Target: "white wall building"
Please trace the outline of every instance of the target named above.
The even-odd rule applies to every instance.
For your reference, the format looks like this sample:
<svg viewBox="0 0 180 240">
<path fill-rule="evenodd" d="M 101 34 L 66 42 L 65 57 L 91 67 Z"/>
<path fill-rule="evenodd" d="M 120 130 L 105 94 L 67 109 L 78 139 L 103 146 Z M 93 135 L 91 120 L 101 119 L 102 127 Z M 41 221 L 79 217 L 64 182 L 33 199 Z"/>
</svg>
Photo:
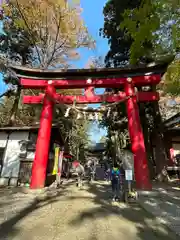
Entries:
<svg viewBox="0 0 180 240">
<path fill-rule="evenodd" d="M 32 165 L 34 159 L 35 153 L 35 148 L 39 125 L 35 126 L 11 127 L 6 127 L 0 128 L 0 186 L 9 185 L 17 185 L 18 179 L 22 177 L 20 177 L 20 172 L 21 174 L 23 170 L 23 174 L 26 175 L 26 179 L 30 178 Z M 54 141 L 58 141 L 62 143 L 58 129 L 57 125 L 53 125 L 52 130 L 50 148 L 51 155 L 53 155 L 53 147 Z"/>
</svg>

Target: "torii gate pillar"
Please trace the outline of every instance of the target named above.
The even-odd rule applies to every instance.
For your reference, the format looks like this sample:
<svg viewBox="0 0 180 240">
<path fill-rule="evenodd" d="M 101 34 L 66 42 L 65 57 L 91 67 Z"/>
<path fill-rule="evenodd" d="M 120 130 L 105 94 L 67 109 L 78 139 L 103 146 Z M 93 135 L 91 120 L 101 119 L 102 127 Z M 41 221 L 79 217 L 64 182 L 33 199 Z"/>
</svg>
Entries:
<svg viewBox="0 0 180 240">
<path fill-rule="evenodd" d="M 134 166 L 136 185 L 137 189 L 146 190 L 151 190 L 152 188 L 150 181 L 149 174 L 148 165 L 145 147 L 143 134 L 141 126 L 138 107 L 137 100 L 137 96 L 135 96 L 135 90 L 132 84 L 131 78 L 128 78 L 126 83 L 125 84 L 125 93 L 129 96 L 133 96 L 126 101 L 126 105 L 128 120 L 128 124 L 130 139 L 131 141 L 132 151 L 134 155 Z"/>
<path fill-rule="evenodd" d="M 51 133 L 52 124 L 53 112 L 53 107 L 54 103 L 48 98 L 47 93 L 50 92 L 54 94 L 56 90 L 53 86 L 49 85 L 47 87 L 44 99 L 43 104 L 40 120 L 40 128 L 39 128 L 37 140 L 36 147 L 35 157 L 33 165 L 31 179 L 30 188 L 33 189 L 37 189 L 42 188 L 45 186 L 46 172 L 49 153 L 49 149 Z"/>
</svg>

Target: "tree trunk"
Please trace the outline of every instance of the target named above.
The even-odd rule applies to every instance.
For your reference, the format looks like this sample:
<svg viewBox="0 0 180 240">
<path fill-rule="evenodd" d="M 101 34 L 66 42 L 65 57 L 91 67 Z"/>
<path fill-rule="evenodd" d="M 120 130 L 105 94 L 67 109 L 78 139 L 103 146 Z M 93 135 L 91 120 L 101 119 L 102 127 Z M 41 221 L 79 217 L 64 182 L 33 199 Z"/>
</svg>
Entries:
<svg viewBox="0 0 180 240">
<path fill-rule="evenodd" d="M 22 86 L 18 85 L 17 90 L 15 96 L 14 102 L 12 107 L 10 116 L 9 120 L 8 125 L 13 125 L 15 123 L 17 111 L 18 110 L 18 106 L 21 92 L 21 87 Z"/>
<path fill-rule="evenodd" d="M 154 168 L 153 155 L 151 147 L 150 134 L 149 130 L 150 128 L 146 115 L 146 110 L 145 110 L 147 106 L 143 103 L 140 103 L 139 105 L 139 109 L 141 124 L 143 130 L 144 140 L 148 162 L 149 170 L 151 179 L 154 179 L 155 177 L 155 172 Z"/>
<path fill-rule="evenodd" d="M 155 145 L 156 163 L 156 168 L 157 180 L 162 181 L 167 181 L 169 178 L 166 168 L 167 164 L 167 159 L 165 146 L 164 142 L 163 125 L 160 113 L 159 106 L 158 102 L 154 102 L 153 105 L 154 126 Z"/>
<path fill-rule="evenodd" d="M 18 108 L 21 92 L 21 85 L 18 84 L 15 96 L 14 102 L 12 107 L 10 116 L 9 120 L 8 125 L 13 125 L 15 122 Z M 24 54 L 21 55 L 22 59 L 21 65 L 23 66 L 26 65 L 27 57 L 25 51 Z"/>
</svg>

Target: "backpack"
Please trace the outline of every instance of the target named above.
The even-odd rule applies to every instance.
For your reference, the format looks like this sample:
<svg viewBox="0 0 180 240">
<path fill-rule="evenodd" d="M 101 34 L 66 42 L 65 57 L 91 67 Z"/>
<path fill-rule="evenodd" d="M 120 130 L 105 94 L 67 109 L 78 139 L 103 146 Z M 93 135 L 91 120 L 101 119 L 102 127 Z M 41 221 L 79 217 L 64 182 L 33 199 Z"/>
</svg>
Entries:
<svg viewBox="0 0 180 240">
<path fill-rule="evenodd" d="M 116 179 L 119 178 L 120 172 L 121 171 L 117 168 L 113 168 L 111 172 L 112 176 L 112 178 Z"/>
</svg>

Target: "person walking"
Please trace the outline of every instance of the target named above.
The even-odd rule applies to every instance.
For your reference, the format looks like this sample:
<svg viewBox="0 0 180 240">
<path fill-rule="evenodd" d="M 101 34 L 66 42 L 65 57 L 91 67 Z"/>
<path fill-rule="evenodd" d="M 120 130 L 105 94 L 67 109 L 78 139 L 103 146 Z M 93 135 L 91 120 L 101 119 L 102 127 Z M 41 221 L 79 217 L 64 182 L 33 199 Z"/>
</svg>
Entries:
<svg viewBox="0 0 180 240">
<path fill-rule="evenodd" d="M 96 174 L 96 163 L 94 159 L 92 159 L 88 161 L 86 165 L 87 169 L 87 174 L 90 182 L 93 180 L 95 180 Z"/>
<path fill-rule="evenodd" d="M 106 163 L 105 161 L 104 168 L 104 177 L 107 182 L 109 182 L 110 178 L 110 166 L 107 161 Z"/>
<path fill-rule="evenodd" d="M 120 185 L 120 170 L 117 164 L 118 163 L 114 163 L 114 165 L 111 171 L 111 181 L 112 191 L 113 197 L 113 201 L 115 201 L 119 199 Z"/>
<path fill-rule="evenodd" d="M 85 174 L 85 170 L 82 164 L 77 160 L 75 160 L 72 164 L 72 166 L 74 170 L 77 175 L 78 179 L 77 177 L 77 186 L 81 187 L 83 184 L 83 178 Z"/>
</svg>

